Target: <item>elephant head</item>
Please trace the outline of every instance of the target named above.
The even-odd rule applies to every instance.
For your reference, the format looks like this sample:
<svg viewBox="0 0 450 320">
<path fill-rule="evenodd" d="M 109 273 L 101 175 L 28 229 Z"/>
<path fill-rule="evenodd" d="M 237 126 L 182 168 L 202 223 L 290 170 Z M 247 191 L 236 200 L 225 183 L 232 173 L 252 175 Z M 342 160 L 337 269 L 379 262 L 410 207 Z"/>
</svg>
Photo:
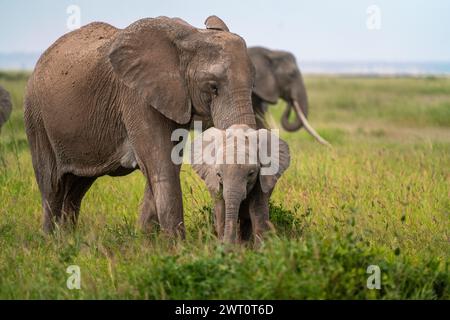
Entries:
<svg viewBox="0 0 450 320">
<path fill-rule="evenodd" d="M 12 109 L 12 105 L 10 95 L 4 88 L 0 86 L 0 130 L 3 125 L 8 119 L 11 113 Z"/>
<path fill-rule="evenodd" d="M 277 181 L 290 164 L 290 157 L 288 145 L 271 132 L 265 129 L 254 130 L 244 125 L 234 125 L 225 131 L 214 128 L 210 128 L 197 137 L 193 144 L 193 168 L 204 181 L 213 197 L 222 197 L 225 204 L 225 211 L 224 242 L 233 243 L 237 241 L 237 228 L 240 206 L 245 199 L 252 198 L 251 205 L 259 206 L 263 198 L 268 220 L 268 200 Z M 252 221 L 252 225 L 256 225 L 260 221 Z M 249 210 L 261 209 L 257 207 Z"/>
<path fill-rule="evenodd" d="M 308 100 L 305 87 L 301 73 L 297 65 L 295 57 L 290 52 L 270 50 L 259 46 L 247 49 L 256 71 L 255 84 L 253 92 L 258 98 L 268 103 L 275 104 L 280 97 L 287 103 L 286 108 L 282 116 L 281 123 L 283 127 L 286 131 L 296 131 L 303 127 L 315 138 L 321 143 L 328 144 L 314 129 L 309 123 L 307 119 L 308 111 Z M 296 117 L 293 123 L 289 123 L 289 117 L 293 108 L 295 112 Z"/>
<path fill-rule="evenodd" d="M 218 129 L 225 129 L 234 124 L 245 124 L 255 128 L 255 119 L 251 103 L 251 89 L 253 84 L 254 70 L 248 55 L 245 42 L 241 37 L 228 31 L 228 27 L 217 16 L 211 16 L 205 22 L 207 29 L 197 29 L 181 19 L 162 17 L 141 19 L 120 32 L 111 45 L 108 57 L 115 73 L 127 86 L 136 90 L 145 98 L 148 104 L 155 108 L 165 116 L 179 124 L 188 124 L 194 117 L 213 123 Z"/>
</svg>

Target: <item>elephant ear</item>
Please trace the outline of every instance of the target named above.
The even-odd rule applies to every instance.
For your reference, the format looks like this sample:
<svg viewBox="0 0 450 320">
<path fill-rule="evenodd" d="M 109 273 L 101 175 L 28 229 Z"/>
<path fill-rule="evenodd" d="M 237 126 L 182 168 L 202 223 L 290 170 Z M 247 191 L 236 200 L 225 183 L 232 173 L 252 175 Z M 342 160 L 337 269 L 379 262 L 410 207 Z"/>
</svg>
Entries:
<svg viewBox="0 0 450 320">
<path fill-rule="evenodd" d="M 268 102 L 273 104 L 277 103 L 280 94 L 272 65 L 269 58 L 261 55 L 252 55 L 251 59 L 255 67 L 255 82 L 253 92 L 262 99 Z"/>
<path fill-rule="evenodd" d="M 286 142 L 281 139 L 273 133 L 265 129 L 260 129 L 258 132 L 258 151 L 261 164 L 260 174 L 259 178 L 262 191 L 266 193 L 270 192 L 274 188 L 277 181 L 289 166 L 290 162 L 290 155 L 289 148 Z"/>
<path fill-rule="evenodd" d="M 207 29 L 211 29 L 229 32 L 229 29 L 222 19 L 214 15 L 210 16 L 205 20 L 205 25 Z"/>
<path fill-rule="evenodd" d="M 194 32 L 195 28 L 180 20 L 161 17 L 153 19 L 148 18 L 137 21 L 120 32 L 110 48 L 109 59 L 115 72 L 128 87 L 135 89 L 144 97 L 149 104 L 168 118 L 180 124 L 185 124 L 191 120 L 191 104 L 182 70 L 180 64 L 180 52 L 177 48 L 177 43 L 181 40 Z"/>
<path fill-rule="evenodd" d="M 220 143 L 220 139 L 224 139 L 225 135 L 224 131 L 212 127 L 200 134 L 191 144 L 192 158 L 192 166 L 195 172 L 204 180 L 209 191 L 213 194 L 217 195 L 220 190 L 220 183 L 216 174 L 215 165 L 218 154 L 218 143 Z"/>
</svg>

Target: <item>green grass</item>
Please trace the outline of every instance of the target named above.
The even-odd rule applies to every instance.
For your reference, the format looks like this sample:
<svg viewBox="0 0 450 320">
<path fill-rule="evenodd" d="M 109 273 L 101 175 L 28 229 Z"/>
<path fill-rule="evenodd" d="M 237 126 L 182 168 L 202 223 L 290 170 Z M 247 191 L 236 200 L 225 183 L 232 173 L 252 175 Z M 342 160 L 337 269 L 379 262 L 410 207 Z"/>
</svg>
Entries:
<svg viewBox="0 0 450 320">
<path fill-rule="evenodd" d="M 188 166 L 183 166 L 182 175 L 187 236 L 185 241 L 168 240 L 157 234 L 144 236 L 136 226 L 139 206 L 144 187 L 144 180 L 139 172 L 123 178 L 102 178 L 97 181 L 84 200 L 78 228 L 73 234 L 58 233 L 50 237 L 42 234 L 40 196 L 34 178 L 22 118 L 22 99 L 26 75 L 0 73 L 0 84 L 12 92 L 14 110 L 11 119 L 2 130 L 0 137 L 0 298 L 67 299 L 110 298 L 188 299 L 192 298 L 275 299 L 332 298 L 381 299 L 450 299 L 450 192 L 450 78 L 367 78 L 305 77 L 310 99 L 310 122 L 335 146 L 331 151 L 316 143 L 304 132 L 281 134 L 291 148 L 292 164 L 279 182 L 271 201 L 271 218 L 278 231 L 259 248 L 239 247 L 230 252 L 222 247 L 212 233 L 210 198 L 203 184 Z M 369 290 L 366 286 L 368 265 L 379 265 L 381 269 L 381 290 Z M 79 265 L 81 269 L 81 290 L 67 290 L 68 265 Z M 270 109 L 277 122 L 284 106 L 282 102 Z"/>
</svg>

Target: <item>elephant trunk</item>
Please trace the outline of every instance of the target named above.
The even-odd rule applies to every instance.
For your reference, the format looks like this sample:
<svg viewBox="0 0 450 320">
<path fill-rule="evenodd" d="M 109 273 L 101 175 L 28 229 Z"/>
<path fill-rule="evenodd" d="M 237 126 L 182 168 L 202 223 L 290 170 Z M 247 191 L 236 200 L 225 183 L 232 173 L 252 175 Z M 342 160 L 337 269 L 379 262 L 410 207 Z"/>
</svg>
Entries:
<svg viewBox="0 0 450 320">
<path fill-rule="evenodd" d="M 256 129 L 255 115 L 253 110 L 251 98 L 251 89 L 240 89 L 231 91 L 230 94 L 224 102 L 225 106 L 212 108 L 212 117 L 215 127 L 219 129 L 224 130 L 235 124 L 246 124 L 251 128 Z"/>
<path fill-rule="evenodd" d="M 282 126 L 286 131 L 293 132 L 299 130 L 303 127 L 303 123 L 299 117 L 295 111 L 296 116 L 293 122 L 289 122 L 289 117 L 291 113 L 293 106 L 293 102 L 296 101 L 298 102 L 302 110 L 302 111 L 306 118 L 308 114 L 309 105 L 306 90 L 301 76 L 300 79 L 293 89 L 286 93 L 285 98 L 287 102 L 286 108 L 282 116 L 281 121 Z"/>
<path fill-rule="evenodd" d="M 286 108 L 282 115 L 281 122 L 283 129 L 289 132 L 294 132 L 302 128 L 303 124 L 300 120 L 298 116 L 296 116 L 293 122 L 289 122 L 289 118 L 292 110 L 292 105 L 289 101 L 286 106 Z"/>
<path fill-rule="evenodd" d="M 239 211 L 240 205 L 242 201 L 242 194 L 235 192 L 230 191 L 223 194 L 226 196 L 224 197 L 225 201 L 225 220 L 224 241 L 225 243 L 232 244 L 237 242 L 237 227 Z"/>
</svg>

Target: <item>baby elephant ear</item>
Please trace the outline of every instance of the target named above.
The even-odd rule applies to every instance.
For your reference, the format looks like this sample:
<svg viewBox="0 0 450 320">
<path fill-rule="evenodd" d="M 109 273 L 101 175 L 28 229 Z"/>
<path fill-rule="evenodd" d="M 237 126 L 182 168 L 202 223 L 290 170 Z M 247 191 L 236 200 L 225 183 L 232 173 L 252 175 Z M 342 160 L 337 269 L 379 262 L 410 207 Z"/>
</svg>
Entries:
<svg viewBox="0 0 450 320">
<path fill-rule="evenodd" d="M 153 19 L 148 18 L 137 21 L 120 32 L 110 48 L 109 57 L 113 69 L 120 79 L 129 87 L 137 90 L 151 106 L 168 118 L 180 124 L 185 124 L 191 120 L 191 104 L 180 63 L 180 55 L 182 51 L 177 49 L 177 43 L 194 32 L 195 28 L 180 20 L 161 17 Z"/>
<path fill-rule="evenodd" d="M 205 22 L 205 25 L 207 29 L 211 29 L 225 31 L 229 32 L 229 30 L 226 24 L 218 17 L 214 15 L 212 15 L 207 18 Z"/>
<path fill-rule="evenodd" d="M 201 133 L 191 144 L 192 157 L 191 161 L 194 171 L 204 180 L 209 191 L 213 194 L 218 194 L 220 190 L 220 183 L 215 171 L 215 167 L 218 151 L 218 146 L 220 142 L 220 139 L 224 140 L 224 131 L 223 131 L 213 127 Z"/>
<path fill-rule="evenodd" d="M 260 179 L 261 188 L 264 193 L 268 193 L 274 188 L 277 181 L 289 166 L 290 162 L 290 155 L 289 148 L 286 142 L 285 142 L 273 133 L 265 129 L 260 129 L 258 132 L 258 147 L 260 162 L 261 162 Z"/>
</svg>

